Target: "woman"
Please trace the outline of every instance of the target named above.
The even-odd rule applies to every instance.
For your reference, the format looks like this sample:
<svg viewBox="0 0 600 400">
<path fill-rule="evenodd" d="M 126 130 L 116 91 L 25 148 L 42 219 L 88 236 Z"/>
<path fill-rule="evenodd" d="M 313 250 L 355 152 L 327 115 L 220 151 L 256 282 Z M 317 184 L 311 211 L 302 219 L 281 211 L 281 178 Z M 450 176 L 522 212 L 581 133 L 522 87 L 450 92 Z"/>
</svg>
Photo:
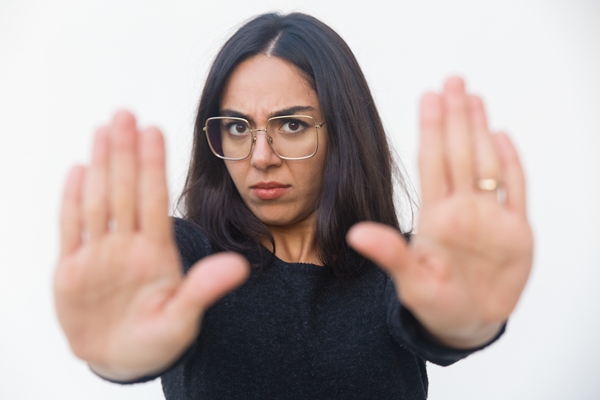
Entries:
<svg viewBox="0 0 600 400">
<path fill-rule="evenodd" d="M 423 201 L 416 234 L 408 245 L 399 229 L 392 194 L 392 163 L 384 131 L 363 76 L 348 46 L 329 28 L 310 16 L 266 14 L 247 23 L 223 46 L 212 67 L 200 101 L 192 160 L 184 193 L 185 219 L 171 220 L 169 216 L 162 133 L 152 127 L 139 132 L 130 113 L 118 112 L 110 124 L 97 130 L 90 167 L 74 167 L 66 184 L 61 223 L 62 249 L 55 277 L 56 308 L 73 352 L 104 378 L 120 382 L 138 382 L 161 376 L 166 398 L 425 398 L 428 392 L 424 359 L 446 366 L 499 338 L 527 280 L 532 260 L 532 236 L 525 214 L 524 177 L 515 151 L 505 134 L 489 135 L 481 100 L 466 93 L 460 78 L 448 79 L 441 94 L 429 93 L 422 98 L 420 166 Z M 501 178 L 504 196 L 496 193 Z"/>
</svg>

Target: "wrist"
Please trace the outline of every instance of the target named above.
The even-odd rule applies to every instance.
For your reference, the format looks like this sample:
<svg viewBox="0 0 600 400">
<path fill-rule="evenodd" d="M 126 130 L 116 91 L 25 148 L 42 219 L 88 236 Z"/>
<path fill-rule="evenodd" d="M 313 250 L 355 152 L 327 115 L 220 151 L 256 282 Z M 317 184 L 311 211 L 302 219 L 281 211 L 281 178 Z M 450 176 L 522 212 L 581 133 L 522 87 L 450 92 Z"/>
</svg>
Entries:
<svg viewBox="0 0 600 400">
<path fill-rule="evenodd" d="M 470 349 L 480 347 L 492 341 L 499 333 L 504 325 L 504 322 L 494 322 L 478 324 L 465 328 L 453 330 L 443 330 L 438 331 L 422 326 L 425 334 L 432 340 L 448 347 L 459 349 Z"/>
<path fill-rule="evenodd" d="M 104 379 L 109 381 L 123 383 L 130 382 L 134 382 L 139 380 L 147 376 L 155 375 L 158 371 L 151 370 L 147 369 L 146 370 L 138 369 L 131 369 L 113 368 L 92 364 L 88 364 L 89 368 L 97 375 Z"/>
</svg>

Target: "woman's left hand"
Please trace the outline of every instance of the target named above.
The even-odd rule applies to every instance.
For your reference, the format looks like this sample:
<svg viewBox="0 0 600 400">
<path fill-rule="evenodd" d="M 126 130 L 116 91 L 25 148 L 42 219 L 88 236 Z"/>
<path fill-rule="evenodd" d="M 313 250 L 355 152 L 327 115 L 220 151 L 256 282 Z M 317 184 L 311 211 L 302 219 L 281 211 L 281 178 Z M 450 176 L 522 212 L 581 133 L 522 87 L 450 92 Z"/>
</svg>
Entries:
<svg viewBox="0 0 600 400">
<path fill-rule="evenodd" d="M 419 158 L 422 194 L 422 203 L 416 234 L 409 245 L 397 231 L 383 225 L 367 222 L 358 224 L 349 232 L 348 240 L 352 247 L 387 271 L 393 279 L 400 300 L 435 338 L 443 344 L 460 348 L 477 347 L 493 338 L 514 309 L 525 285 L 531 269 L 533 241 L 526 214 L 524 175 L 516 152 L 508 137 L 501 133 L 490 135 L 481 99 L 465 93 L 464 84 L 460 78 L 449 78 L 441 94 L 426 93 L 421 100 L 421 144 Z M 494 186 L 500 185 L 501 197 Z"/>
</svg>

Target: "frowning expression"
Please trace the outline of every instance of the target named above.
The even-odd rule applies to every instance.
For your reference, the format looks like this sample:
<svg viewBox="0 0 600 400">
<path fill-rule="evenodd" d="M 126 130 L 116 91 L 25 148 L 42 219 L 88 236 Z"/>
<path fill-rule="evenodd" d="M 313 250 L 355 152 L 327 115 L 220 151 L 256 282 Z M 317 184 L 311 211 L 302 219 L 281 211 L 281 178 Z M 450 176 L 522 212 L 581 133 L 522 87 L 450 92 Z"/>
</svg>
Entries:
<svg viewBox="0 0 600 400">
<path fill-rule="evenodd" d="M 286 160 L 279 157 L 270 146 L 265 132 L 261 131 L 256 132 L 256 140 L 249 158 L 237 161 L 225 161 L 226 166 L 244 202 L 255 215 L 268 226 L 282 227 L 307 222 L 314 223 L 319 196 L 321 192 L 327 142 L 326 125 L 318 130 L 318 150 L 313 157 L 301 160 Z M 225 87 L 220 104 L 221 114 L 240 116 L 248 120 L 254 129 L 264 129 L 269 118 L 282 115 L 304 115 L 312 117 L 318 125 L 324 121 L 318 97 L 316 93 L 297 67 L 279 58 L 263 55 L 258 55 L 243 62 L 234 70 Z"/>
</svg>

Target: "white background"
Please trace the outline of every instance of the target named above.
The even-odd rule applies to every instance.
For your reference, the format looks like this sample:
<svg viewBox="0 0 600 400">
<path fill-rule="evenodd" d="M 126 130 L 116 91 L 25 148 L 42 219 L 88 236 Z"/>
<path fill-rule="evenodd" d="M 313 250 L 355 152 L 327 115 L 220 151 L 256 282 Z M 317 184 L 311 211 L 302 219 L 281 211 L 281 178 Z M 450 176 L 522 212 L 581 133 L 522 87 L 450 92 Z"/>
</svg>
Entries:
<svg viewBox="0 0 600 400">
<path fill-rule="evenodd" d="M 167 135 L 171 195 L 177 195 L 185 178 L 195 107 L 210 63 L 220 45 L 246 18 L 270 10 L 308 12 L 328 23 L 350 44 L 365 72 L 392 140 L 416 185 L 417 103 L 424 90 L 439 88 L 445 77 L 457 73 L 465 77 L 471 90 L 484 95 L 493 128 L 509 131 L 519 148 L 529 180 L 529 209 L 536 240 L 534 271 L 503 340 L 449 368 L 430 366 L 430 399 L 600 399 L 600 383 L 597 360 L 600 355 L 600 234 L 599 146 L 600 142 L 600 1 L 444 1 L 226 1 L 52 1 L 0 0 L 0 399 L 163 399 L 159 381 L 127 387 L 110 384 L 97 378 L 71 354 L 56 321 L 51 297 L 51 276 L 58 248 L 57 222 L 60 191 L 70 164 L 87 162 L 93 130 L 121 106 L 133 110 L 143 124 L 157 124 Z"/>
</svg>

